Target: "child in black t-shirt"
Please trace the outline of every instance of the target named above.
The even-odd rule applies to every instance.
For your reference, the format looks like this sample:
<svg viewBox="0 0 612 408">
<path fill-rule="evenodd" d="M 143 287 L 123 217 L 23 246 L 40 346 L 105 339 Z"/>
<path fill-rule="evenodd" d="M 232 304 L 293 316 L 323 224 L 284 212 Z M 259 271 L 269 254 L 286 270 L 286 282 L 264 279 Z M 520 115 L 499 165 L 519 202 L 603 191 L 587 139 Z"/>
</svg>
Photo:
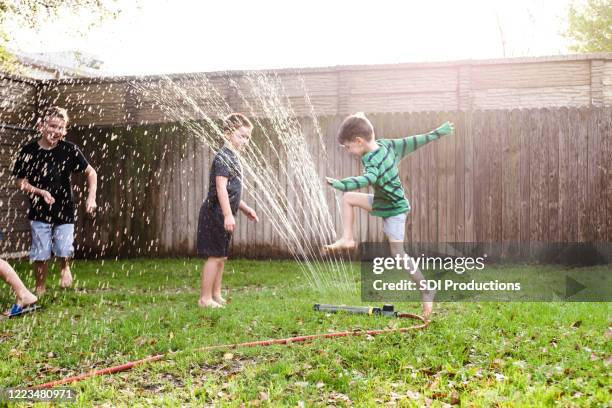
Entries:
<svg viewBox="0 0 612 408">
<path fill-rule="evenodd" d="M 87 175 L 88 193 L 86 204 L 86 213 L 94 213 L 96 205 L 97 174 L 77 146 L 64 140 L 68 118 L 66 110 L 59 107 L 51 107 L 46 109 L 37 125 L 40 136 L 39 140 L 25 145 L 21 148 L 11 174 L 17 178 L 16 183 L 18 188 L 27 194 L 30 202 L 28 217 L 30 221 L 32 236 L 32 242 L 30 250 L 30 261 L 35 263 L 36 279 L 36 292 L 39 296 L 45 292 L 45 283 L 48 267 L 47 262 L 53 254 L 61 260 L 61 275 L 60 286 L 66 288 L 72 285 L 72 278 L 69 261 L 73 254 L 75 208 L 70 181 L 71 174 L 75 172 L 83 172 Z"/>
<path fill-rule="evenodd" d="M 249 141 L 253 127 L 250 121 L 244 115 L 237 113 L 232 113 L 224 119 L 224 135 L 226 142 L 216 155 L 211 166 L 208 195 L 200 209 L 197 234 L 197 254 L 207 258 L 203 266 L 201 278 L 201 292 L 199 303 L 200 307 L 222 307 L 225 302 L 221 295 L 221 281 L 225 263 L 227 259 L 230 242 L 235 226 L 235 216 L 239 209 L 251 220 L 257 222 L 258 218 L 256 212 L 241 200 L 242 184 L 242 169 L 237 152 L 243 149 Z"/>
</svg>

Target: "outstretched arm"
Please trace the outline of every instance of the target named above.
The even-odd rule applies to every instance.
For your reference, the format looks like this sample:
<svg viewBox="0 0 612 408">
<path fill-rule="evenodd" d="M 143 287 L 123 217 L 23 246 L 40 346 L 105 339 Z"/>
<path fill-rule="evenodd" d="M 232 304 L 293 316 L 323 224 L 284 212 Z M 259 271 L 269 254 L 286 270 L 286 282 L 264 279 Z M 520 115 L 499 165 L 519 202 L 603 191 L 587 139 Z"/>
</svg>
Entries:
<svg viewBox="0 0 612 408">
<path fill-rule="evenodd" d="M 400 160 L 417 149 L 443 136 L 453 133 L 454 129 L 454 124 L 448 121 L 433 131 L 423 134 L 408 137 L 401 139 L 390 139 L 392 145 L 396 153 L 396 156 L 400 158 Z"/>
<path fill-rule="evenodd" d="M 378 177 L 378 168 L 374 166 L 367 166 L 365 169 L 364 174 L 360 176 L 350 177 L 340 180 L 335 179 L 331 178 L 326 178 L 328 183 L 333 187 L 339 190 L 344 191 L 349 191 L 358 189 L 375 183 Z"/>
</svg>

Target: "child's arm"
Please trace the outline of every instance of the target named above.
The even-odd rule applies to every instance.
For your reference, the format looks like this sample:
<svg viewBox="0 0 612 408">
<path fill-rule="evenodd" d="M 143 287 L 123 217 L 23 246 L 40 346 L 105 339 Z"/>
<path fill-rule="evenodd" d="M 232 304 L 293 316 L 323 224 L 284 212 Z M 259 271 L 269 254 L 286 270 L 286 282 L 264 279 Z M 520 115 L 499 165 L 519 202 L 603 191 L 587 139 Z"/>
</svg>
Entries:
<svg viewBox="0 0 612 408">
<path fill-rule="evenodd" d="M 442 136 L 451 134 L 454 130 L 454 125 L 450 122 L 447 121 L 442 125 L 429 133 L 406 137 L 401 139 L 388 139 L 396 152 L 396 156 L 400 158 L 400 160 L 409 154 L 432 141 L 436 140 Z"/>
<path fill-rule="evenodd" d="M 233 232 L 235 225 L 235 220 L 232 213 L 229 200 L 229 196 L 227 190 L 227 186 L 228 178 L 223 176 L 216 176 L 215 180 L 216 182 L 216 189 L 217 195 L 224 217 L 224 226 L 225 230 L 229 232 Z"/>
<path fill-rule="evenodd" d="M 88 192 L 88 196 L 86 202 L 86 212 L 90 214 L 94 212 L 97 207 L 96 201 L 97 183 L 97 173 L 90 164 L 84 171 L 87 177 Z"/>
<path fill-rule="evenodd" d="M 43 198 L 46 203 L 50 205 L 54 204 L 55 200 L 53 196 L 47 191 L 36 187 L 29 183 L 27 178 L 28 172 L 26 163 L 28 155 L 24 146 L 20 151 L 15 162 L 11 173 L 16 179 L 15 183 L 18 189 L 29 195 L 37 195 Z"/>
<path fill-rule="evenodd" d="M 254 209 L 250 208 L 245 202 L 241 200 L 239 204 L 239 208 L 247 217 L 250 220 L 257 222 L 259 221 L 259 219 Z"/>
<path fill-rule="evenodd" d="M 326 178 L 327 182 L 333 187 L 339 190 L 344 191 L 349 191 L 354 190 L 370 185 L 374 184 L 378 178 L 378 168 L 372 165 L 365 168 L 364 174 L 360 176 L 350 177 L 340 180 L 335 179 L 331 178 Z"/>
<path fill-rule="evenodd" d="M 46 203 L 50 205 L 56 202 L 54 198 L 48 191 L 37 188 L 30 184 L 26 178 L 18 178 L 16 181 L 17 188 L 27 194 L 38 195 L 42 197 Z"/>
</svg>

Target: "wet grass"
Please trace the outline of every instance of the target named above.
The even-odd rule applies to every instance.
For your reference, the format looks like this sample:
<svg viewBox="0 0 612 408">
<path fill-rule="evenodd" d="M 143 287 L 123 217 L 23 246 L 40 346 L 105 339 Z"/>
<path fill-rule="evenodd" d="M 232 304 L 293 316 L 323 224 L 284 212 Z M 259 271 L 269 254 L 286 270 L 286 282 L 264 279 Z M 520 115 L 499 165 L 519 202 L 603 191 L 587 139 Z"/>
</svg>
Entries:
<svg viewBox="0 0 612 408">
<path fill-rule="evenodd" d="M 141 366 L 127 372 L 93 378 L 71 385 L 78 393 L 77 406 L 241 406 L 331 406 L 425 406 L 607 406 L 610 402 L 611 325 L 609 303 L 552 302 L 548 303 L 438 303 L 433 323 L 426 330 L 369 337 L 365 336 L 316 341 L 306 344 L 202 352 L 196 350 L 204 346 L 354 329 L 370 329 L 411 325 L 412 321 L 352 315 L 328 315 L 311 311 L 314 303 L 361 304 L 358 295 L 313 292 L 293 261 L 228 261 L 224 283 L 229 304 L 224 310 L 204 310 L 197 306 L 201 260 L 166 259 L 140 260 L 75 262 L 76 289 L 59 290 L 57 269 L 51 271 L 48 293 L 40 300 L 43 310 L 20 318 L 0 321 L 0 387 L 32 386 L 53 380 L 146 357 L 150 354 L 175 352 L 162 361 Z M 14 265 L 30 288 L 34 281 L 27 262 Z M 419 303 L 395 303 L 398 310 L 420 313 Z M 0 301 L 7 308 L 12 300 L 6 288 Z M 529 273 L 538 273 L 538 266 L 525 266 Z M 352 270 L 358 286 L 358 264 Z"/>
</svg>

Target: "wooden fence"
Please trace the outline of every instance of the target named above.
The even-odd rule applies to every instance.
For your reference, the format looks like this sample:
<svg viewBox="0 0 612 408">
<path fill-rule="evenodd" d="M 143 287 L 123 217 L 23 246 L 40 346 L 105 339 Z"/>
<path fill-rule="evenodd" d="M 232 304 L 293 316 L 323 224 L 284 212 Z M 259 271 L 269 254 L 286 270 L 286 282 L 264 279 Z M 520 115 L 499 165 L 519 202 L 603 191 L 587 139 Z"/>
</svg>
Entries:
<svg viewBox="0 0 612 408">
<path fill-rule="evenodd" d="M 75 125 L 120 126 L 148 123 L 163 123 L 168 121 L 157 98 L 150 99 L 141 93 L 140 86 L 161 83 L 169 79 L 186 92 L 207 115 L 212 116 L 220 112 L 209 103 L 211 94 L 202 90 L 213 89 L 236 111 L 266 116 L 253 94 L 251 81 L 263 75 L 280 83 L 283 89 L 281 95 L 289 100 L 296 116 L 308 116 L 313 111 L 318 115 L 346 115 L 358 111 L 370 113 L 506 109 L 521 108 L 603 106 L 612 106 L 612 52 L 602 53 L 541 57 L 377 65 L 347 66 L 259 71 L 237 71 L 138 77 L 83 78 L 46 81 L 41 88 L 41 97 L 44 103 L 67 106 Z M 182 94 L 169 92 L 169 98 L 184 102 Z M 309 103 L 304 102 L 307 91 Z"/>
<path fill-rule="evenodd" d="M 412 207 L 407 224 L 407 239 L 423 242 L 612 242 L 612 107 L 500 111 L 444 112 L 369 115 L 379 137 L 395 138 L 428 131 L 448 119 L 456 123 L 456 133 L 420 149 L 402 161 L 400 175 Z M 177 125 L 122 128 L 75 128 L 68 137 L 80 145 L 99 172 L 99 212 L 95 218 L 84 215 L 81 201 L 77 231 L 80 253 L 87 256 L 190 255 L 194 253 L 198 209 L 206 193 L 212 152 L 198 140 L 185 134 Z M 328 163 L 322 163 L 321 147 L 308 120 L 301 120 L 302 127 L 323 181 L 326 165 L 330 176 L 343 177 L 360 173 L 360 164 L 337 146 L 335 133 L 342 116 L 319 117 Z M 257 225 L 240 216 L 233 246 L 234 254 L 256 257 L 286 255 L 286 248 L 265 218 Z M 356 231 L 361 241 L 383 240 L 381 220 L 362 213 L 357 218 Z M 84 177 L 75 177 L 76 191 L 82 195 Z M 339 232 L 340 220 L 335 205 L 330 205 Z M 329 189 L 326 194 L 331 204 L 335 193 Z"/>
<path fill-rule="evenodd" d="M 533 60 L 471 64 L 455 64 L 354 67 L 279 72 L 281 77 L 294 87 L 285 88 L 292 103 L 300 99 L 296 113 L 322 183 L 324 175 L 343 177 L 360 173 L 360 163 L 337 146 L 335 135 L 344 113 L 360 108 L 366 111 L 374 124 L 379 137 L 394 138 L 425 132 L 450 119 L 456 123 L 456 133 L 417 151 L 402 162 L 400 175 L 413 209 L 408 217 L 407 238 L 417 242 L 612 242 L 612 157 L 609 97 L 610 54 L 561 61 Z M 79 144 L 99 173 L 99 210 L 95 218 L 84 214 L 84 176 L 73 177 L 78 204 L 77 249 L 81 256 L 193 255 L 198 209 L 207 191 L 209 167 L 213 152 L 181 127 L 163 117 L 137 91 L 134 78 L 98 79 L 44 83 L 3 76 L 1 80 L 0 131 L 0 229 L 5 239 L 0 242 L 0 253 L 23 253 L 29 246 L 29 231 L 25 211 L 25 197 L 15 189 L 8 172 L 17 148 L 33 136 L 32 127 L 40 106 L 55 103 L 66 104 L 75 120 L 67 139 Z M 255 225 L 240 216 L 233 253 L 252 257 L 287 256 L 287 246 L 274 231 L 270 219 Z M 426 101 L 418 94 L 432 83 L 432 68 L 446 72 L 456 103 L 412 106 L 403 106 L 406 101 Z M 382 241 L 382 220 L 360 213 L 355 230 L 360 240 Z M 233 107 L 246 103 L 223 86 L 232 78 L 211 74 L 210 78 Z M 534 88 L 538 81 L 545 81 L 547 98 L 524 100 L 524 92 L 512 86 Z M 536 106 L 551 99 L 568 107 L 492 110 L 471 110 L 476 107 Z M 325 194 L 338 232 L 341 224 L 334 200 L 340 196 L 325 185 Z M 303 88 L 291 78 L 302 75 L 306 89 L 312 92 L 312 107 L 304 106 Z M 373 113 L 389 110 L 421 110 L 435 106 L 451 109 L 443 112 Z M 580 99 L 567 98 L 568 85 L 581 87 Z M 175 75 L 175 81 L 200 81 L 198 76 Z M 291 202 L 294 198 L 285 178 L 278 177 Z M 309 116 L 314 111 L 318 115 L 320 138 Z M 552 71 L 560 73 L 564 87 L 550 79 Z M 389 88 L 387 84 L 399 81 L 409 88 Z M 331 91 L 335 95 L 328 104 L 324 96 Z M 415 74 L 420 88 L 411 88 Z M 261 215 L 266 211 L 255 204 Z M 304 226 L 314 220 L 303 219 Z M 465 89 L 475 90 L 466 96 Z"/>
<path fill-rule="evenodd" d="M 14 187 L 14 183 L 10 176 L 11 163 L 15 153 L 22 143 L 33 135 L 32 129 L 38 110 L 39 91 L 37 82 L 9 76 L 0 76 L 0 231 L 4 238 L 0 243 L 0 254 L 7 256 L 20 256 L 29 244 L 30 229 L 26 218 L 27 208 L 27 199 Z"/>
</svg>

